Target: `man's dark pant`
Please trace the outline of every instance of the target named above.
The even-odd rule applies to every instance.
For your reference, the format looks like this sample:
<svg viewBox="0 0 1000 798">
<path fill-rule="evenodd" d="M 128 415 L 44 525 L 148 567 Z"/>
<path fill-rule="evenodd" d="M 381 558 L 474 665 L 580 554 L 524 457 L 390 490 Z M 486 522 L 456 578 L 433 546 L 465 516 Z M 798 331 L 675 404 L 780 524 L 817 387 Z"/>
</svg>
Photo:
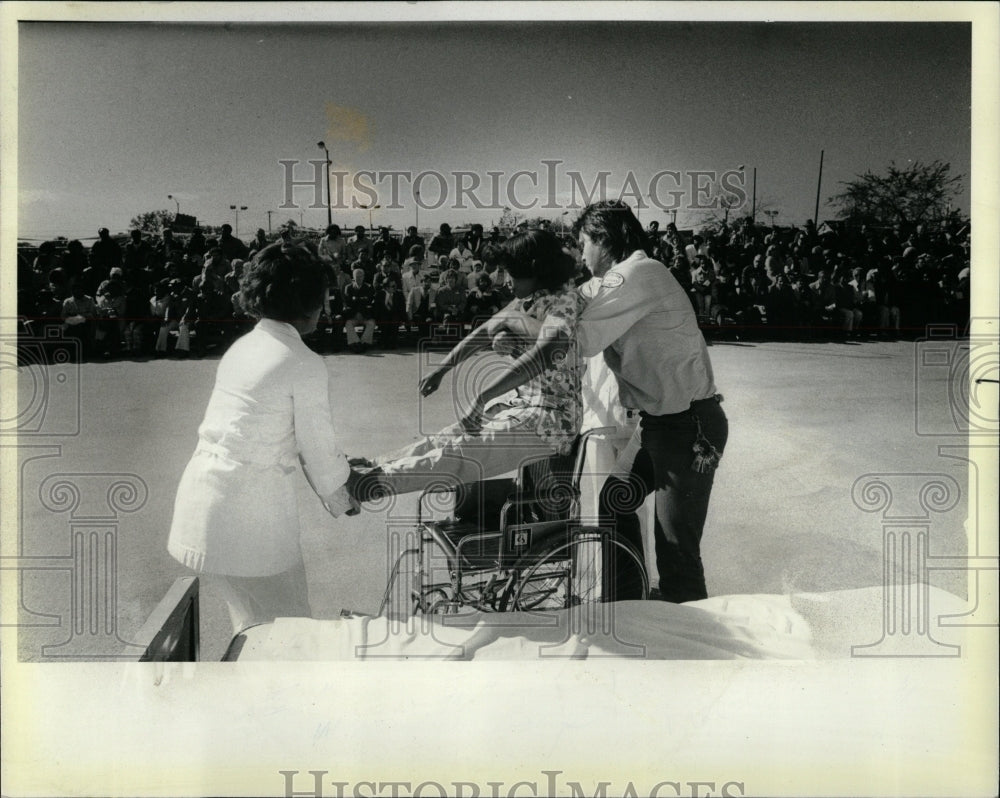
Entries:
<svg viewBox="0 0 1000 798">
<path fill-rule="evenodd" d="M 691 467 L 696 457 L 693 449 L 699 430 L 721 455 L 728 439 L 728 422 L 718 400 L 710 399 L 692 403 L 691 410 L 661 417 L 641 413 L 641 448 L 634 461 L 629 478 L 609 477 L 602 488 L 599 500 L 600 524 L 611 526 L 640 553 L 644 550 L 637 512 L 650 492 L 656 491 L 654 532 L 660 592 L 666 600 L 677 603 L 708 598 L 700 551 L 700 544 L 714 478 L 714 468 L 702 474 Z M 617 562 L 613 589 L 618 600 L 639 597 L 641 589 L 634 565 L 622 557 Z"/>
</svg>

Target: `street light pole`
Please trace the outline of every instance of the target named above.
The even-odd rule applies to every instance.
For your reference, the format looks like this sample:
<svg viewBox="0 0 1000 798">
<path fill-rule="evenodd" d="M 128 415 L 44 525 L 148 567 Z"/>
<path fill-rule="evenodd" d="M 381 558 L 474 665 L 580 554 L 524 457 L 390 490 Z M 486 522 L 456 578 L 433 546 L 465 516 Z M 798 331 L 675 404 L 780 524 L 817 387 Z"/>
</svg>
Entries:
<svg viewBox="0 0 1000 798">
<path fill-rule="evenodd" d="M 239 239 L 239 211 L 242 210 L 244 211 L 248 209 L 247 206 L 232 204 L 234 205 L 230 205 L 230 209 L 235 211 L 235 237 Z"/>
<path fill-rule="evenodd" d="M 330 173 L 331 162 L 328 148 L 326 146 L 324 141 L 320 141 L 317 146 L 324 149 L 326 161 L 326 183 L 328 228 L 332 223 L 332 209 L 331 196 Z"/>
<path fill-rule="evenodd" d="M 273 210 L 269 210 L 267 211 L 268 221 L 268 234 L 270 235 L 272 231 L 271 223 L 271 219 L 272 215 L 274 212 Z"/>
<path fill-rule="evenodd" d="M 168 194 L 167 197 L 175 202 L 176 206 L 176 215 L 180 215 L 180 210 L 179 201 L 172 194 Z"/>
</svg>

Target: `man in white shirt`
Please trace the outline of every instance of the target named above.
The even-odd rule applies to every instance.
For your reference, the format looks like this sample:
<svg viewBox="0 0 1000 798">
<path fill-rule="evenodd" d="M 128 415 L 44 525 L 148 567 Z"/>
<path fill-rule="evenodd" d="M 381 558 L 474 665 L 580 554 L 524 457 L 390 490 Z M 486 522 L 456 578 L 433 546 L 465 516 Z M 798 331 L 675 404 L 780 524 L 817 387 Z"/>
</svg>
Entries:
<svg viewBox="0 0 1000 798">
<path fill-rule="evenodd" d="M 655 541 L 660 594 L 668 601 L 684 602 L 708 597 L 699 549 L 715 472 L 728 437 L 728 424 L 715 383 L 707 348 L 688 297 L 667 268 L 645 254 L 646 236 L 639 222 L 625 204 L 614 200 L 587 206 L 573 228 L 582 242 L 584 263 L 602 284 L 583 312 L 578 327 L 578 342 L 585 357 L 601 353 L 617 378 L 622 405 L 639 411 L 638 446 L 626 480 L 610 475 L 601 491 L 602 523 L 609 523 L 639 551 L 643 550 L 636 511 L 650 492 L 656 491 Z M 635 579 L 621 566 L 616 573 L 619 598 L 635 597 Z"/>
</svg>

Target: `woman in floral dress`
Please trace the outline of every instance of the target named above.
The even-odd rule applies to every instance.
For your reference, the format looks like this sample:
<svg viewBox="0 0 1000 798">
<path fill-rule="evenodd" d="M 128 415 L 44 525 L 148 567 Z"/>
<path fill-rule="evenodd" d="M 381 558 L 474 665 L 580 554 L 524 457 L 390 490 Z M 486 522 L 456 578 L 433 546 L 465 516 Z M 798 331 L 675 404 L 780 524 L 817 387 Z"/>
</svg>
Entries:
<svg viewBox="0 0 1000 798">
<path fill-rule="evenodd" d="M 486 323 L 472 331 L 419 384 L 420 395 L 427 397 L 437 390 L 445 374 L 471 356 L 489 348 L 500 332 L 509 334 L 525 316 L 535 320 L 537 329 L 520 348 L 506 351 L 513 359 L 507 368 L 497 369 L 480 382 L 459 422 L 393 452 L 366 462 L 362 457 L 354 461 L 363 475 L 355 487 L 355 495 L 363 501 L 388 492 L 404 493 L 419 490 L 431 483 L 470 483 L 503 474 L 539 457 L 568 454 L 579 432 L 581 421 L 580 384 L 582 363 L 575 343 L 577 322 L 585 303 L 572 284 L 578 266 L 552 233 L 540 230 L 523 233 L 506 241 L 499 250 L 498 259 L 513 279 L 515 299 Z"/>
</svg>

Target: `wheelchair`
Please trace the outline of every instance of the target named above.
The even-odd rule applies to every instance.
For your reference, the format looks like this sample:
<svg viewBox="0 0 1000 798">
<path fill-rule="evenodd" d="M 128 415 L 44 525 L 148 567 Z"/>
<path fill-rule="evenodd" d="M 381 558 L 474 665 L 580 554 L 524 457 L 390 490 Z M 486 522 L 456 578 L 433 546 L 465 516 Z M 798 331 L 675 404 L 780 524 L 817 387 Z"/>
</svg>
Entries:
<svg viewBox="0 0 1000 798">
<path fill-rule="evenodd" d="M 394 617 L 422 614 L 445 614 L 474 611 L 487 612 L 541 611 L 563 609 L 580 604 L 613 601 L 620 575 L 627 574 L 632 598 L 647 599 L 650 588 L 642 555 L 612 529 L 581 524 L 580 489 L 588 439 L 594 435 L 612 432 L 612 428 L 597 428 L 579 435 L 569 457 L 541 458 L 523 463 L 514 479 L 493 479 L 471 484 L 427 486 L 417 501 L 416 544 L 400 552 L 391 571 L 378 614 Z M 406 591 L 397 589 L 407 561 L 414 563 Z M 428 518 L 435 513 L 450 503 L 452 517 Z"/>
</svg>

